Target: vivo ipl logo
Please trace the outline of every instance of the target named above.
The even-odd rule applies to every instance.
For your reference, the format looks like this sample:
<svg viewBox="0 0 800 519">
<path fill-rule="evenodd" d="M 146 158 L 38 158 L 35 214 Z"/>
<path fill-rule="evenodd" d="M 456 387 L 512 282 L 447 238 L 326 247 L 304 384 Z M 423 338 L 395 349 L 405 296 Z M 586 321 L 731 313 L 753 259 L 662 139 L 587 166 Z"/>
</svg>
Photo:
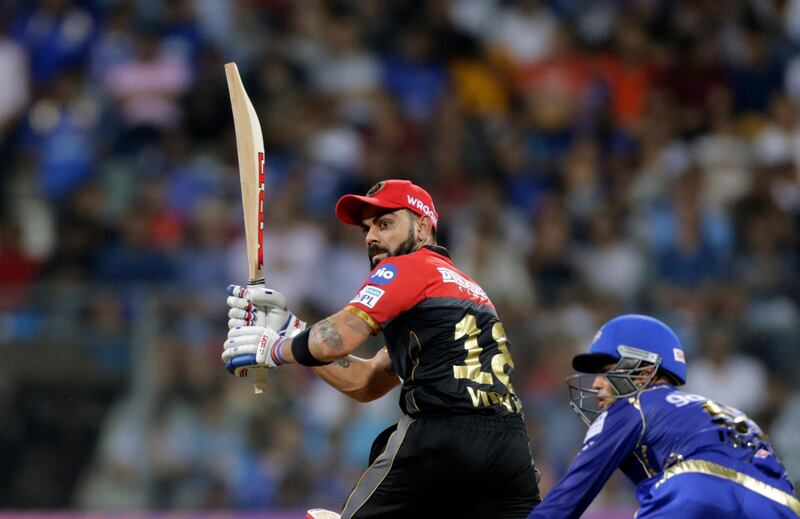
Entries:
<svg viewBox="0 0 800 519">
<path fill-rule="evenodd" d="M 376 285 L 386 285 L 392 282 L 397 277 L 397 269 L 395 265 L 391 264 L 386 264 L 377 269 L 369 278 L 369 282 Z"/>
<path fill-rule="evenodd" d="M 257 264 L 259 270 L 263 268 L 263 233 L 265 217 L 265 192 L 264 188 L 265 184 L 265 177 L 264 152 L 258 152 L 258 225 L 257 230 L 258 240 Z"/>
</svg>

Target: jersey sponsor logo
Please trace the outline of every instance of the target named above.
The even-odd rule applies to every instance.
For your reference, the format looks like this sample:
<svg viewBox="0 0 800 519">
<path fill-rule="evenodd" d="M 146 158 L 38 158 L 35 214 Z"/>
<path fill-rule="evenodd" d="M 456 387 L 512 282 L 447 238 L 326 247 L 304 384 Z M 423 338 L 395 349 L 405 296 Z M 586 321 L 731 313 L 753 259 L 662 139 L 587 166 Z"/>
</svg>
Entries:
<svg viewBox="0 0 800 519">
<path fill-rule="evenodd" d="M 455 271 L 442 267 L 437 267 L 437 269 L 440 273 L 442 277 L 442 281 L 445 283 L 453 283 L 458 285 L 461 289 L 465 290 L 472 295 L 479 298 L 488 300 L 488 297 L 481 287 L 475 283 L 468 280 Z"/>
<path fill-rule="evenodd" d="M 666 401 L 669 403 L 674 405 L 679 408 L 695 402 L 704 402 L 708 399 L 703 396 L 695 394 L 684 393 L 677 391 L 671 393 L 666 396 Z"/>
<path fill-rule="evenodd" d="M 374 308 L 375 306 L 385 293 L 385 291 L 379 288 L 372 286 L 364 286 L 361 290 L 349 303 L 358 303 L 370 308 Z"/>
<path fill-rule="evenodd" d="M 428 205 L 424 203 L 419 199 L 410 195 L 407 195 L 407 202 L 409 206 L 414 207 L 421 211 L 425 215 L 429 217 L 433 222 L 436 226 L 438 218 L 436 214 Z"/>
<path fill-rule="evenodd" d="M 584 439 L 584 443 L 602 432 L 604 426 L 604 422 L 608 412 L 603 412 L 594 420 L 588 430 Z"/>
<path fill-rule="evenodd" d="M 395 265 L 391 264 L 386 264 L 377 269 L 369 278 L 369 283 L 377 285 L 386 285 L 392 282 L 397 276 L 397 269 Z"/>
<path fill-rule="evenodd" d="M 684 363 L 685 365 L 685 357 L 684 353 L 681 349 L 677 348 L 673 348 L 674 360 L 677 362 Z"/>
</svg>

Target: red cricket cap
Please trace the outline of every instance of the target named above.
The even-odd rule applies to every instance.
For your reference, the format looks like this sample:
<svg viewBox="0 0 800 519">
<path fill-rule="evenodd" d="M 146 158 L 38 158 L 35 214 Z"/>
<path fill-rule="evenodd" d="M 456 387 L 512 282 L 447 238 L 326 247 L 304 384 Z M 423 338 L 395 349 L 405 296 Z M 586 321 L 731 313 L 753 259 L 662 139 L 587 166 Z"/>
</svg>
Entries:
<svg viewBox="0 0 800 519">
<path fill-rule="evenodd" d="M 361 225 L 363 210 L 367 205 L 388 209 L 398 209 L 405 208 L 421 216 L 427 216 L 431 219 L 434 229 L 438 226 L 438 216 L 429 193 L 422 188 L 407 180 L 393 179 L 379 182 L 371 187 L 365 196 L 350 194 L 342 196 L 336 204 L 335 214 L 342 222 L 352 225 Z"/>
</svg>

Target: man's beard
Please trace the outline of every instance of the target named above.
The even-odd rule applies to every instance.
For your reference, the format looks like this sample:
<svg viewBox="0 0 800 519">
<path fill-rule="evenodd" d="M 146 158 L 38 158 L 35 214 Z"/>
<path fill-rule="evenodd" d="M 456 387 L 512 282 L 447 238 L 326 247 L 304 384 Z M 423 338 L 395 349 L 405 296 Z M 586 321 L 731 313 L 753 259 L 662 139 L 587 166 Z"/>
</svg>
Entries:
<svg viewBox="0 0 800 519">
<path fill-rule="evenodd" d="M 373 268 L 376 266 L 377 262 L 373 259 L 376 254 L 383 253 L 387 253 L 388 257 L 403 255 L 416 251 L 418 249 L 419 241 L 415 236 L 412 228 L 410 229 L 406 240 L 397 247 L 394 251 L 375 245 L 370 245 L 368 249 L 368 255 L 370 263 Z"/>
</svg>

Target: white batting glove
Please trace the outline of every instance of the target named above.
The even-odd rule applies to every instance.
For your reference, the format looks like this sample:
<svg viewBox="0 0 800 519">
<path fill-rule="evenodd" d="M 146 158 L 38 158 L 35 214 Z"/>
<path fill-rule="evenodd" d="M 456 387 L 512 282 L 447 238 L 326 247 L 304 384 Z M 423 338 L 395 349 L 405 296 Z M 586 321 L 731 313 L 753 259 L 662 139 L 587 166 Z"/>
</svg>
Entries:
<svg viewBox="0 0 800 519">
<path fill-rule="evenodd" d="M 305 329 L 307 324 L 298 318 L 287 308 L 285 298 L 280 292 L 267 288 L 260 282 L 243 287 L 236 285 L 229 285 L 227 291 L 229 295 L 227 299 L 227 304 L 230 308 L 228 313 L 229 319 L 228 325 L 230 329 L 247 326 L 259 326 L 272 329 L 282 336 L 293 337 Z"/>
<path fill-rule="evenodd" d="M 222 358 L 228 371 L 236 376 L 243 377 L 247 376 L 248 370 L 256 368 L 274 368 L 286 363 L 281 354 L 280 348 L 289 339 L 280 335 L 273 329 L 256 326 L 246 326 L 231 329 L 228 334 L 228 338 L 224 344 L 224 350 L 222 354 Z"/>
</svg>

